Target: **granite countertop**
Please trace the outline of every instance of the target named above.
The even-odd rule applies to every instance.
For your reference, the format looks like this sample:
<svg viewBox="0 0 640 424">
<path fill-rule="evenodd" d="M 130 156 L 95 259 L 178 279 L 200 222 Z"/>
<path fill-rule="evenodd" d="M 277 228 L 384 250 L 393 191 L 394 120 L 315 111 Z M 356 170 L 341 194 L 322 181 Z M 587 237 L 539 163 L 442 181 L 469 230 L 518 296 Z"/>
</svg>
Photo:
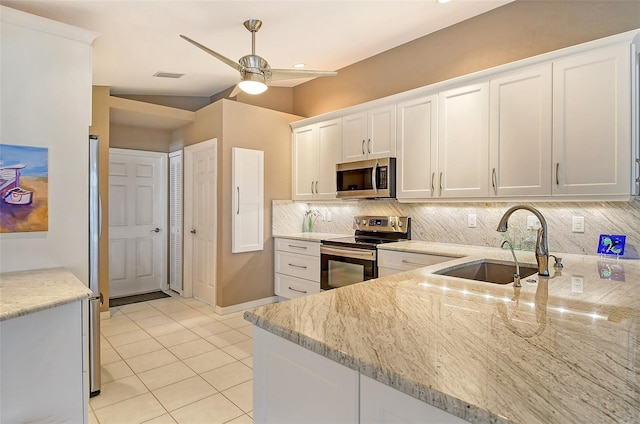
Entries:
<svg viewBox="0 0 640 424">
<path fill-rule="evenodd" d="M 260 327 L 381 382 L 462 418 L 475 423 L 556 423 L 579 422 L 619 423 L 640 422 L 640 261 L 577 255 L 563 255 L 563 270 L 550 269 L 551 276 L 522 279 L 523 288 L 478 282 L 433 274 L 440 270 L 482 260 L 511 261 L 511 253 L 507 250 L 410 241 L 384 245 L 383 249 L 466 257 L 350 286 L 255 309 L 246 313 L 245 318 Z M 516 251 L 519 261 L 535 266 L 534 253 Z"/>
<path fill-rule="evenodd" d="M 353 234 L 340 234 L 332 233 L 310 232 L 301 232 L 299 233 L 290 233 L 273 235 L 273 238 L 281 238 L 299 240 L 305 241 L 320 242 L 323 240 L 328 239 L 340 237 L 344 237 L 353 236 Z"/>
<path fill-rule="evenodd" d="M 11 319 L 88 298 L 92 292 L 66 268 L 54 268 L 37 270 L 4 273 L 0 273 L 0 321 Z"/>
</svg>

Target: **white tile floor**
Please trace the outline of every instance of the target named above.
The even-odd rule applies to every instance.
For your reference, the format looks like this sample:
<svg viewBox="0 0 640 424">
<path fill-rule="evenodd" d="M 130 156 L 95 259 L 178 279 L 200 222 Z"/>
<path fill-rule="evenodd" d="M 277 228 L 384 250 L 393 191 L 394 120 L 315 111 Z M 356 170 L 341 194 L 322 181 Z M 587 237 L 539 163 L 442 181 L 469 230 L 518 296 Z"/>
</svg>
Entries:
<svg viewBox="0 0 640 424">
<path fill-rule="evenodd" d="M 111 309 L 111 318 L 101 320 L 101 334 L 102 390 L 100 395 L 90 399 L 89 422 L 102 424 L 167 423 L 192 424 L 226 423 L 239 424 L 252 423 L 252 329 L 250 323 L 244 320 L 241 312 L 222 316 L 215 313 L 213 307 L 194 299 L 175 297 L 127 305 Z"/>
</svg>

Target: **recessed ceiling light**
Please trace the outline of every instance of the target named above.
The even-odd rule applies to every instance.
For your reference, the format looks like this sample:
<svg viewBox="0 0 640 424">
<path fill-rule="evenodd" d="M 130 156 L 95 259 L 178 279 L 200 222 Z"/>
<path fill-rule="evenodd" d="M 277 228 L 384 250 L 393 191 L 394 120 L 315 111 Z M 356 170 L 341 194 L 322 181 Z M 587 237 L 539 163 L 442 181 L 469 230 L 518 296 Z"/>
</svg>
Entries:
<svg viewBox="0 0 640 424">
<path fill-rule="evenodd" d="M 295 68 L 301 68 L 305 67 L 305 64 L 303 63 L 297 63 L 292 66 Z"/>
<path fill-rule="evenodd" d="M 437 0 L 438 3 L 442 3 L 441 4 L 450 2 L 450 0 Z"/>
<path fill-rule="evenodd" d="M 186 74 L 180 73 L 175 73 L 159 71 L 152 75 L 155 77 L 166 78 L 171 78 L 175 79 L 180 78 Z"/>
</svg>

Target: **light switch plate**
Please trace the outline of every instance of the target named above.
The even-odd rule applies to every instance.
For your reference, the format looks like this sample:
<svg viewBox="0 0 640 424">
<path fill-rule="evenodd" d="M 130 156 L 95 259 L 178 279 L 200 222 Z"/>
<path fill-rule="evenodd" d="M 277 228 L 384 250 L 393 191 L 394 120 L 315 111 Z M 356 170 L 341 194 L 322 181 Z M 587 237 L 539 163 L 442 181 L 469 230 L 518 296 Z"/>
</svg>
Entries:
<svg viewBox="0 0 640 424">
<path fill-rule="evenodd" d="M 527 215 L 527 228 L 531 228 L 540 229 L 541 227 L 540 221 L 539 221 L 537 217 L 533 215 L 529 215 L 528 217 Z"/>
<path fill-rule="evenodd" d="M 585 229 L 584 228 L 584 217 L 580 216 L 573 216 L 572 219 L 572 232 L 577 233 L 584 233 Z"/>
<path fill-rule="evenodd" d="M 571 291 L 577 293 L 583 293 L 583 288 L 584 278 L 581 276 L 572 276 L 571 279 Z"/>
<path fill-rule="evenodd" d="M 477 226 L 477 215 L 475 214 L 468 214 L 468 227 L 471 228 L 476 228 Z"/>
</svg>

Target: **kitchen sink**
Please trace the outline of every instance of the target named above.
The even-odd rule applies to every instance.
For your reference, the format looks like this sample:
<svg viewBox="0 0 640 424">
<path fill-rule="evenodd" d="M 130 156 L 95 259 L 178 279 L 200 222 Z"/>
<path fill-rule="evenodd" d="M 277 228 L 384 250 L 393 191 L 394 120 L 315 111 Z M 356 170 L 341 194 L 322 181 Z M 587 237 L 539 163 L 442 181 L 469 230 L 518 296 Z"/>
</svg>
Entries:
<svg viewBox="0 0 640 424">
<path fill-rule="evenodd" d="M 435 272 L 435 274 L 498 284 L 508 284 L 513 282 L 516 269 L 515 263 L 493 262 L 484 259 L 484 261 L 461 265 L 452 267 Z M 537 268 L 520 265 L 520 278 L 523 279 L 538 272 Z"/>
</svg>

